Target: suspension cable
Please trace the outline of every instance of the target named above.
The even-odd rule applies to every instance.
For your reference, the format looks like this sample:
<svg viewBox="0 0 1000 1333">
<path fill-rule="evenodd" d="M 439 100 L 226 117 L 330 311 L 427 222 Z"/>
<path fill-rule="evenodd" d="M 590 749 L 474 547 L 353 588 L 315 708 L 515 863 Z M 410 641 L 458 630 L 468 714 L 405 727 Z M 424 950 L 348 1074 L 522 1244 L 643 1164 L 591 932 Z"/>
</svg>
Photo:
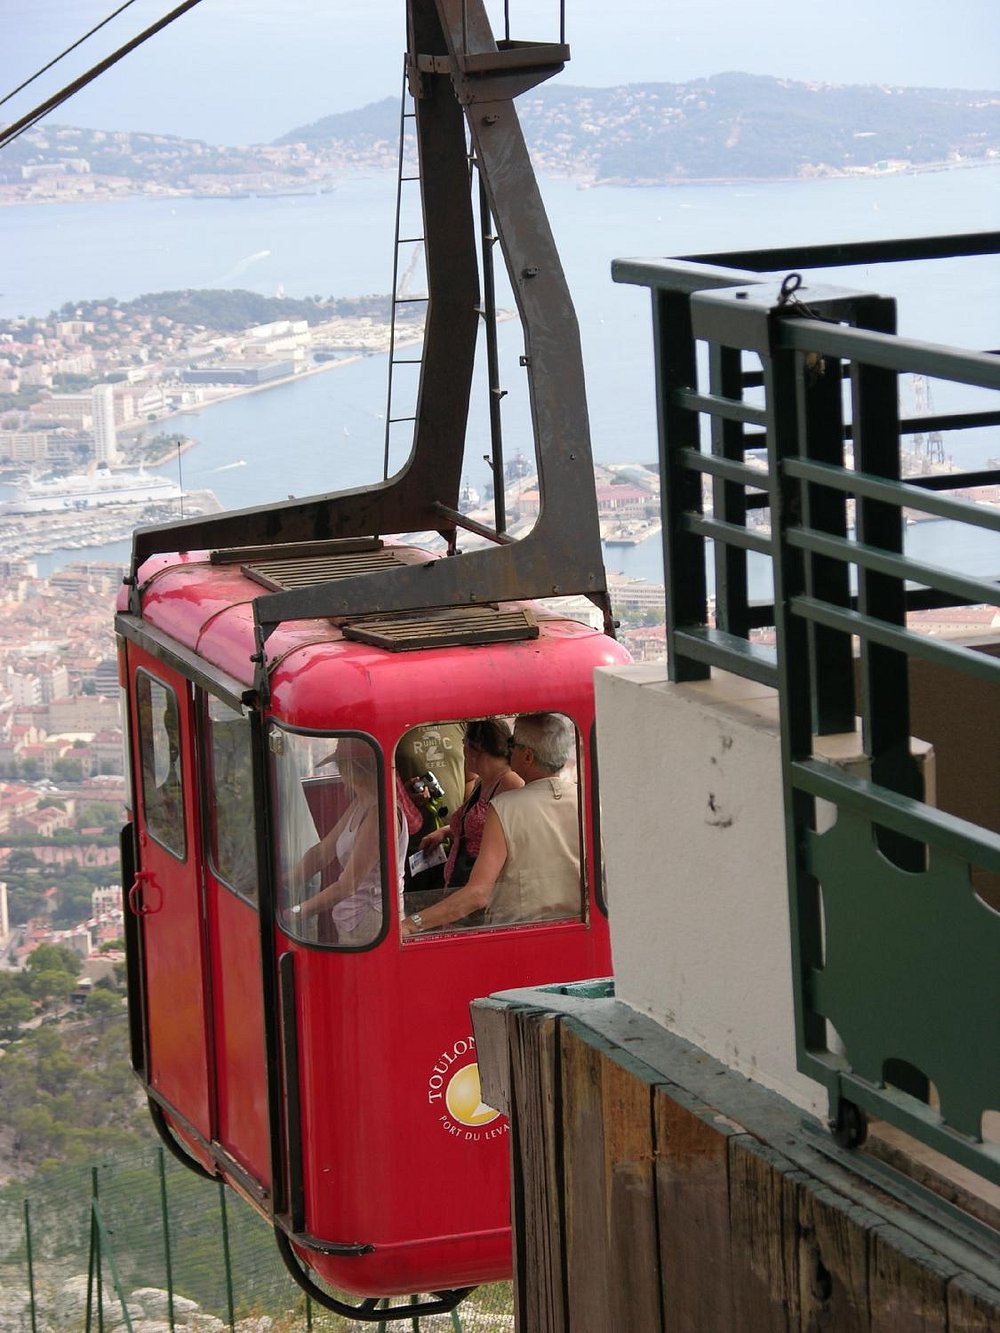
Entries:
<svg viewBox="0 0 1000 1333">
<path fill-rule="evenodd" d="M 0 99 L 0 107 L 27 87 L 124 11 L 137 0 L 126 0 L 123 4 L 68 47 Z"/>
<path fill-rule="evenodd" d="M 132 51 L 200 2 L 200 0 L 186 0 L 180 5 L 52 96 L 17 121 L 0 130 L 0 148 L 4 147 L 32 127 L 49 112 L 61 105 Z"/>
</svg>

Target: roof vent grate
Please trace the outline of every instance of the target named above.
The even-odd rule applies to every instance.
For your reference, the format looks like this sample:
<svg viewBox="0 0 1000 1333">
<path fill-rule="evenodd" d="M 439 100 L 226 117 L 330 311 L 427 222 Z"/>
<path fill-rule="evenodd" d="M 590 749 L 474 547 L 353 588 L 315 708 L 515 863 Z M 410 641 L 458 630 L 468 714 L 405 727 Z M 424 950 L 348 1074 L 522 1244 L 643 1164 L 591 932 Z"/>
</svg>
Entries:
<svg viewBox="0 0 1000 1333">
<path fill-rule="evenodd" d="M 295 556 L 242 563 L 241 570 L 244 575 L 271 591 L 284 591 L 377 572 L 411 563 L 400 548 L 386 548 L 336 552 L 321 555 Z"/>
<path fill-rule="evenodd" d="M 343 637 L 393 651 L 408 651 L 417 649 L 535 639 L 539 633 L 537 621 L 530 611 L 521 607 L 500 609 L 495 604 L 367 617 L 342 624 Z"/>
</svg>

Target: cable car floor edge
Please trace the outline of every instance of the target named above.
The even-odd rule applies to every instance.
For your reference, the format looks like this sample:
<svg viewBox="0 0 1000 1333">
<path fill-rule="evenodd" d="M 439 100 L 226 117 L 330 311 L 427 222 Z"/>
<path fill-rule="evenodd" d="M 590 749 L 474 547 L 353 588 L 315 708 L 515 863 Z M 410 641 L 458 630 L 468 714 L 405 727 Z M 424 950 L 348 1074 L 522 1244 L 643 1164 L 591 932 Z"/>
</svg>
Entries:
<svg viewBox="0 0 1000 1333">
<path fill-rule="evenodd" d="M 196 1172 L 227 1183 L 270 1221 L 289 1271 L 315 1301 L 369 1323 L 452 1310 L 474 1285 L 511 1276 L 507 1121 L 482 1101 L 468 1003 L 495 990 L 608 975 L 610 954 L 597 813 L 593 670 L 629 660 L 613 636 L 601 552 L 579 335 L 573 308 L 512 103 L 515 97 L 563 68 L 566 44 L 495 40 L 480 0 L 407 0 L 407 75 L 418 148 L 429 297 L 411 454 L 401 472 L 372 486 L 137 530 L 116 617 L 121 684 L 127 699 L 130 819 L 122 833 L 132 1060 L 163 1141 Z M 401 926 L 443 898 L 442 869 L 418 847 L 466 795 L 462 736 L 468 725 L 554 714 L 569 740 L 563 779 L 577 792 L 579 891 L 552 910 L 513 920 L 480 913 L 410 936 Z M 498 243 L 522 321 L 540 500 L 538 521 L 526 537 L 512 542 L 504 532 L 502 450 L 494 427 L 495 530 L 467 520 L 458 507 L 478 327 L 493 324 L 491 250 Z M 534 598 L 586 594 L 603 612 L 604 633 L 542 608 Z M 441 535 L 445 553 L 430 553 L 405 537 L 424 530 Z M 490 538 L 487 548 L 459 552 L 460 531 Z M 501 397 L 491 367 L 490 400 Z"/>
</svg>

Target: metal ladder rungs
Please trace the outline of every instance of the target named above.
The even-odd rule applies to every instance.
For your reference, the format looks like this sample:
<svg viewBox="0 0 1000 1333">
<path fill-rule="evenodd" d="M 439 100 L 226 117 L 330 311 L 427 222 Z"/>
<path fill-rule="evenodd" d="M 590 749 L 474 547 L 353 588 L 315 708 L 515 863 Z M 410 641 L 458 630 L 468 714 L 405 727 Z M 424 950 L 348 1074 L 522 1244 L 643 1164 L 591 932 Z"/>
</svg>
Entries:
<svg viewBox="0 0 1000 1333">
<path fill-rule="evenodd" d="M 397 315 L 400 305 L 429 301 L 429 296 L 401 296 L 399 278 L 401 246 L 423 246 L 426 241 L 425 235 L 401 237 L 402 187 L 404 183 L 421 183 L 419 152 L 418 148 L 415 173 L 404 175 L 404 159 L 409 160 L 406 148 L 406 121 L 417 121 L 416 109 L 407 110 L 409 94 L 405 63 L 404 65 L 400 109 L 393 275 L 392 280 L 391 316 L 384 445 L 384 476 L 388 479 L 390 458 L 390 429 L 392 425 L 405 422 L 416 423 L 417 415 L 393 416 L 393 372 L 397 365 L 423 366 L 423 353 L 418 357 L 397 357 Z M 401 286 L 405 292 L 410 274 L 420 255 L 417 250 Z"/>
</svg>

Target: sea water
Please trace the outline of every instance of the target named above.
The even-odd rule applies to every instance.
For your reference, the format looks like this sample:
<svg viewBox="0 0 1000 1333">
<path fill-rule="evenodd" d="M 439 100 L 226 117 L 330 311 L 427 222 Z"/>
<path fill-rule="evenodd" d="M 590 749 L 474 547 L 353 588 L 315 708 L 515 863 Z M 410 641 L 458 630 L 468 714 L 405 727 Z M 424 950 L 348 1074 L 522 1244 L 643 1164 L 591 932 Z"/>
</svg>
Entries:
<svg viewBox="0 0 1000 1333">
<path fill-rule="evenodd" d="M 587 380 L 593 453 L 599 463 L 653 462 L 657 451 L 649 294 L 643 289 L 613 284 L 609 268 L 614 257 L 657 257 L 755 246 L 879 239 L 995 228 L 1000 165 L 971 169 L 811 181 L 630 188 L 580 188 L 575 182 L 542 178 L 542 190 L 578 314 Z M 266 295 L 343 296 L 387 291 L 391 285 L 395 176 L 376 173 L 344 177 L 333 193 L 275 198 L 129 200 L 0 209 L 0 248 L 11 258 L 0 280 L 0 317 L 42 315 L 78 299 L 107 297 L 125 301 L 143 293 L 191 287 L 243 287 Z M 212 488 L 227 509 L 365 484 L 383 476 L 387 359 L 379 355 L 168 420 L 161 428 L 192 436 L 198 444 L 178 462 L 185 488 Z M 971 347 L 998 346 L 995 313 L 1000 306 L 1000 260 L 987 258 L 862 267 L 811 275 L 809 279 L 891 294 L 898 297 L 900 331 L 907 336 Z M 533 451 L 520 325 L 513 319 L 499 325 L 506 457 Z M 486 392 L 480 375 L 466 451 L 466 479 L 481 492 L 488 478 Z M 609 566 L 656 580 L 663 574 L 660 541 L 654 538 L 638 546 L 608 551 Z M 968 433 L 947 443 L 960 467 L 978 466 L 1000 451 L 995 432 Z M 390 472 L 402 464 L 410 447 L 406 429 L 390 438 Z M 402 415 L 414 388 L 397 377 L 393 415 Z M 78 551 L 38 559 L 44 569 L 81 557 Z M 115 558 L 124 545 L 87 550 L 90 558 Z M 514 300 L 501 280 L 498 301 L 512 310 Z M 991 536 L 985 558 L 1000 568 Z M 935 400 L 936 411 L 954 405 Z"/>
</svg>

